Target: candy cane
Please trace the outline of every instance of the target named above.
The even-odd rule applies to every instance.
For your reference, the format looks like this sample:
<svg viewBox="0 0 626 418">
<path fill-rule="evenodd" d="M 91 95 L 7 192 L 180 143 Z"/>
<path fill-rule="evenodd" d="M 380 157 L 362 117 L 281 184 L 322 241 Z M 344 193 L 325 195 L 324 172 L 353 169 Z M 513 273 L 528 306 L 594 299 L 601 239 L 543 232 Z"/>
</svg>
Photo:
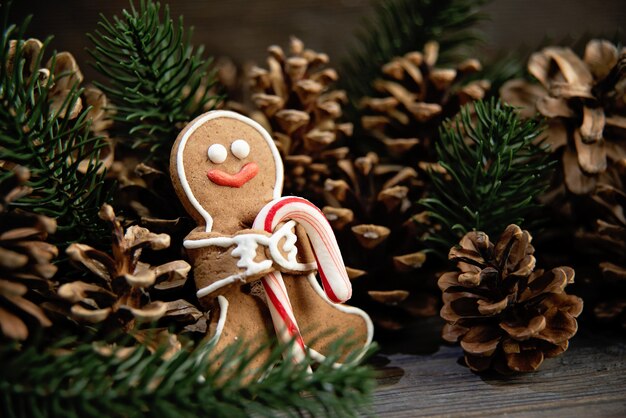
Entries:
<svg viewBox="0 0 626 418">
<path fill-rule="evenodd" d="M 278 270 L 262 278 L 261 281 L 269 300 L 268 304 L 274 327 L 280 340 L 284 343 L 288 343 L 295 342 L 292 347 L 292 358 L 294 362 L 298 363 L 304 360 L 306 353 L 306 347 L 296 321 L 293 311 L 281 273 Z"/>
<path fill-rule="evenodd" d="M 314 205 L 307 200 L 299 197 L 283 197 L 272 201 L 265 205 L 254 221 L 253 228 L 273 232 L 277 225 L 288 220 L 293 220 L 299 223 L 305 230 L 311 243 L 324 290 L 329 299 L 336 303 L 343 302 L 349 299 L 352 291 L 351 286 L 336 239 L 331 227 L 323 213 Z M 263 277 L 262 282 L 268 296 L 271 315 L 275 328 L 282 341 L 289 341 L 295 339 L 297 345 L 293 354 L 297 361 L 302 359 L 305 351 L 305 345 L 295 319 L 282 277 L 279 271 Z"/>
</svg>

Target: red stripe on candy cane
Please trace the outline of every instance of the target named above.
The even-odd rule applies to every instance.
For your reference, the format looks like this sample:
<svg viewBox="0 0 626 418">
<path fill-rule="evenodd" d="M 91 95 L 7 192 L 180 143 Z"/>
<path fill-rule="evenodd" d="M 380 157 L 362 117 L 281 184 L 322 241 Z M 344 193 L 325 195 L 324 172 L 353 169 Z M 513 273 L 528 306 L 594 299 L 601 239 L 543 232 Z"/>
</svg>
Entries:
<svg viewBox="0 0 626 418">
<path fill-rule="evenodd" d="M 324 289 L 327 294 L 328 298 L 335 303 L 338 303 L 342 302 L 338 299 L 333 291 L 323 270 L 320 266 L 320 264 L 317 258 L 317 256 L 314 252 L 314 256 L 318 265 L 318 271 L 320 275 L 322 282 L 323 289 Z"/>
<path fill-rule="evenodd" d="M 276 294 L 274 292 L 270 284 L 266 282 L 266 277 L 262 280 L 266 292 L 272 304 L 276 309 L 282 320 L 285 324 L 287 330 L 291 337 L 295 339 L 299 346 L 304 350 L 305 346 L 303 339 L 297 326 L 292 320 L 287 310 Z"/>
<path fill-rule="evenodd" d="M 292 197 L 290 198 L 285 198 L 280 200 L 273 206 L 270 209 L 266 216 L 264 228 L 266 232 L 272 232 L 273 226 L 272 227 L 273 220 L 277 212 L 286 205 L 292 203 L 304 203 L 320 212 L 323 216 L 323 213 L 314 205 L 308 201 L 302 198 L 296 197 Z"/>
</svg>

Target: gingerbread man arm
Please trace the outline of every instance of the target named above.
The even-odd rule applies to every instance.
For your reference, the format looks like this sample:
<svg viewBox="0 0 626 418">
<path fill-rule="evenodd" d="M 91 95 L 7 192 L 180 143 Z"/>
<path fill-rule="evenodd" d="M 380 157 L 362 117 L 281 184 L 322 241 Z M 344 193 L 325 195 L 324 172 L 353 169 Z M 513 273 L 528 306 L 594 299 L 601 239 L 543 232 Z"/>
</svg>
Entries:
<svg viewBox="0 0 626 418">
<path fill-rule="evenodd" d="M 198 298 L 213 294 L 226 288 L 236 283 L 242 284 L 256 280 L 274 270 L 272 261 L 267 258 L 263 244 L 269 238 L 270 234 L 255 230 L 244 230 L 230 236 L 214 232 L 204 232 L 197 228 L 186 237 L 184 244 L 195 266 L 194 273 L 198 290 L 197 294 Z"/>
<path fill-rule="evenodd" d="M 297 260 L 298 247 L 296 234 L 292 232 L 294 226 L 294 222 L 288 222 L 271 234 L 261 230 L 247 229 L 230 236 L 212 232 L 207 233 L 197 229 L 188 235 L 184 242 L 184 246 L 189 250 L 192 258 L 202 257 L 203 270 L 198 272 L 201 284 L 197 293 L 198 298 L 214 293 L 223 288 L 238 282 L 243 283 L 254 281 L 275 270 L 296 274 L 307 274 L 314 271 L 316 266 L 314 262 L 302 263 Z M 194 256 L 193 251 L 208 247 L 209 251 L 202 251 L 202 255 Z"/>
</svg>

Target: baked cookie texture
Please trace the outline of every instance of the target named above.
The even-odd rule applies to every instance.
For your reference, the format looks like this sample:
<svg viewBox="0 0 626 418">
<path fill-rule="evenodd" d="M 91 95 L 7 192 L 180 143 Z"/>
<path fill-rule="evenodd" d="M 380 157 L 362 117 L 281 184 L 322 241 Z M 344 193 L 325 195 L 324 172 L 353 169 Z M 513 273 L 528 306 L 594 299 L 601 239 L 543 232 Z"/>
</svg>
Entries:
<svg viewBox="0 0 626 418">
<path fill-rule="evenodd" d="M 211 312 L 208 338 L 215 339 L 217 352 L 242 338 L 251 351 L 278 336 L 280 340 L 295 339 L 295 360 L 301 359 L 307 351 L 313 358 L 321 360 L 338 337 L 348 335 L 355 344 L 345 347 L 344 355 L 367 346 L 372 342 L 373 326 L 367 314 L 359 309 L 338 303 L 333 292 L 333 285 L 346 299 L 350 293 L 350 287 L 335 239 L 324 232 L 327 222 L 319 210 L 302 198 L 281 199 L 283 180 L 283 163 L 271 136 L 255 121 L 234 112 L 219 110 L 206 113 L 193 120 L 182 130 L 172 148 L 170 172 L 175 190 L 188 213 L 199 224 L 184 240 L 192 266 L 199 300 L 203 307 Z M 282 207 L 284 219 L 270 230 L 252 227 L 263 209 L 265 215 L 275 207 Z M 324 275 L 325 266 L 332 258 L 336 271 Z M 267 358 L 261 354 L 250 367 L 259 367 Z M 290 205 L 294 206 L 294 220 L 290 219 Z M 320 253 L 324 257 L 315 257 L 316 245 Z M 319 268 L 322 286 L 315 273 Z"/>
</svg>

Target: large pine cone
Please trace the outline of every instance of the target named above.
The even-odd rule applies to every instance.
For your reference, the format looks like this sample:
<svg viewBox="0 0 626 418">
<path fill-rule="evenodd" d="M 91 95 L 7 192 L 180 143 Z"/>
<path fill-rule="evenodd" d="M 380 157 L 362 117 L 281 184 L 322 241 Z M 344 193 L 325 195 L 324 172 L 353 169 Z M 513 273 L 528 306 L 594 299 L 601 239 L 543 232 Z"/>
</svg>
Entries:
<svg viewBox="0 0 626 418">
<path fill-rule="evenodd" d="M 44 49 L 44 44 L 38 39 L 31 38 L 24 41 L 11 40 L 7 60 L 7 73 L 11 74 L 16 61 L 22 65 L 22 72 L 21 76 L 27 83 L 35 76 L 41 85 L 49 86 L 48 97 L 50 104 L 50 113 L 74 121 L 86 107 L 91 107 L 86 117 L 91 121 L 90 128 L 94 135 L 101 136 L 106 145 L 100 151 L 101 169 L 110 168 L 114 157 L 114 147 L 113 140 L 109 137 L 108 130 L 113 123 L 111 109 L 106 96 L 102 91 L 93 85 L 81 86 L 83 79 L 82 73 L 73 55 L 67 51 L 60 52 L 46 62 L 45 66 L 39 66 L 43 63 Z M 78 171 L 85 173 L 94 162 L 87 160 L 79 162 Z M 77 88 L 84 88 L 76 101 L 68 101 L 68 95 L 73 94 Z"/>
<path fill-rule="evenodd" d="M 331 85 L 338 80 L 338 73 L 327 65 L 329 61 L 328 55 L 304 48 L 304 44 L 297 38 L 291 38 L 288 55 L 278 46 L 269 47 L 268 69 L 256 67 L 252 68 L 249 75 L 252 86 L 252 100 L 263 115 L 261 122 L 270 132 L 283 156 L 285 164 L 285 191 L 306 197 L 316 202 L 320 201 L 324 179 L 329 173 L 328 164 L 338 158 L 346 157 L 347 148 L 336 149 L 339 138 L 352 135 L 352 124 L 339 122 L 342 115 L 342 105 L 347 99 L 345 92 L 341 90 L 334 90 Z"/>
<path fill-rule="evenodd" d="M 49 326 L 53 324 L 38 304 L 50 293 L 52 286 L 50 280 L 58 269 L 52 262 L 59 252 L 55 246 L 46 242 L 48 235 L 56 231 L 56 221 L 45 216 L 26 213 L 15 210 L 10 211 L 8 206 L 11 202 L 29 194 L 31 189 L 23 185 L 29 178 L 29 171 L 23 167 L 17 166 L 12 169 L 14 175 L 0 184 L 0 328 L 5 336 L 12 339 L 23 340 L 29 336 L 29 328 L 36 326 Z"/>
<path fill-rule="evenodd" d="M 593 310 L 594 317 L 603 322 L 612 322 L 619 323 L 624 330 L 626 330 L 626 194 L 623 189 L 605 184 L 599 184 L 592 199 L 603 209 L 601 218 L 596 220 L 596 224 L 594 233 L 577 232 L 583 243 L 593 249 L 595 253 L 593 259 L 599 260 L 598 266 L 601 276 L 589 283 L 593 288 L 590 293 L 594 293 L 597 300 Z"/>
<path fill-rule="evenodd" d="M 355 298 L 359 298 L 365 288 L 369 300 L 365 302 L 372 317 L 379 326 L 388 329 L 400 329 L 413 317 L 436 315 L 438 304 L 433 283 L 435 275 L 422 271 L 418 280 L 415 275 L 426 261 L 426 253 L 420 250 L 419 237 L 427 233 L 430 227 L 424 214 L 418 213 L 416 202 L 424 196 L 428 181 L 427 170 L 443 171 L 442 167 L 435 163 L 435 143 L 441 121 L 456 114 L 463 103 L 483 97 L 490 84 L 484 80 L 469 82 L 469 76 L 482 68 L 476 59 L 465 60 L 453 68 L 437 68 L 439 45 L 435 42 L 428 42 L 422 52 L 414 51 L 393 59 L 381 67 L 381 77 L 372 81 L 377 97 L 364 97 L 360 104 L 361 123 L 365 136 L 375 140 L 370 144 L 377 151 L 353 158 L 340 159 L 330 178 L 325 183 L 326 213 L 338 234 L 342 250 L 349 266 L 364 275 L 355 282 Z"/>
<path fill-rule="evenodd" d="M 74 243 L 66 251 L 71 261 L 82 269 L 92 273 L 80 280 L 76 280 L 63 284 L 58 291 L 59 296 L 71 304 L 70 310 L 73 318 L 84 323 L 104 323 L 110 326 L 128 331 L 143 322 L 152 322 L 168 318 L 184 324 L 195 323 L 204 316 L 196 307 L 186 300 L 180 299 L 172 301 L 155 300 L 153 296 L 154 292 L 168 292 L 183 286 L 191 268 L 189 264 L 181 259 L 158 265 L 152 265 L 140 260 L 144 249 L 161 250 L 170 247 L 170 237 L 166 234 L 155 234 L 144 228 L 137 226 L 131 226 L 124 231 L 110 205 L 103 205 L 99 216 L 112 226 L 112 254 L 110 255 L 84 244 Z"/>
<path fill-rule="evenodd" d="M 597 183 L 606 181 L 607 168 L 624 165 L 626 154 L 626 60 L 626 48 L 619 50 L 611 42 L 604 40 L 592 40 L 586 46 L 583 58 L 579 58 L 571 49 L 562 47 L 547 47 L 532 55 L 528 62 L 528 70 L 541 84 L 534 84 L 522 79 L 508 81 L 500 91 L 502 98 L 509 103 L 523 108 L 525 116 L 532 117 L 538 112 L 549 120 L 548 141 L 553 152 L 562 151 L 562 165 L 564 186 L 575 195 L 587 195 L 593 193 Z"/>
<path fill-rule="evenodd" d="M 509 225 L 495 244 L 491 243 L 487 235 L 481 232 L 470 232 L 463 237 L 460 246 L 450 249 L 449 258 L 457 263 L 459 271 L 444 273 L 439 280 L 439 286 L 443 292 L 444 305 L 440 315 L 448 322 L 443 329 L 443 339 L 452 342 L 459 341 L 464 351 L 466 364 L 474 371 L 482 371 L 491 368 L 501 373 L 535 371 L 545 359 L 559 355 L 567 349 L 569 339 L 578 331 L 576 318 L 581 313 L 583 304 L 580 298 L 565 293 L 564 288 L 574 280 L 574 270 L 569 267 L 558 267 L 549 271 L 535 270 L 535 257 L 530 234 L 515 225 Z"/>
<path fill-rule="evenodd" d="M 410 52 L 401 57 L 397 57 L 384 65 L 381 70 L 383 77 L 374 81 L 372 86 L 381 94 L 377 97 L 367 97 L 362 99 L 361 104 L 362 115 L 361 123 L 366 132 L 378 140 L 384 147 L 385 151 L 383 160 L 401 162 L 407 165 L 427 169 L 435 155 L 434 145 L 441 121 L 457 114 L 461 106 L 470 101 L 482 99 L 491 84 L 486 80 L 468 81 L 468 76 L 482 69 L 480 62 L 475 59 L 466 59 L 453 68 L 436 67 L 439 54 L 439 46 L 437 42 L 427 42 L 422 52 L 416 51 Z"/>
<path fill-rule="evenodd" d="M 366 308 L 377 326 L 392 330 L 401 329 L 412 316 L 421 317 L 436 315 L 439 303 L 433 292 L 425 291 L 424 280 L 416 280 L 415 273 L 426 262 L 426 253 L 420 250 L 414 226 L 415 222 L 411 217 L 415 212 L 416 190 L 417 174 L 414 169 L 397 165 L 381 164 L 377 154 L 371 152 L 354 160 L 348 159 L 338 161 L 338 176 L 325 181 L 325 197 L 327 204 L 322 210 L 334 229 L 351 277 L 355 279 L 353 301 Z"/>
</svg>

